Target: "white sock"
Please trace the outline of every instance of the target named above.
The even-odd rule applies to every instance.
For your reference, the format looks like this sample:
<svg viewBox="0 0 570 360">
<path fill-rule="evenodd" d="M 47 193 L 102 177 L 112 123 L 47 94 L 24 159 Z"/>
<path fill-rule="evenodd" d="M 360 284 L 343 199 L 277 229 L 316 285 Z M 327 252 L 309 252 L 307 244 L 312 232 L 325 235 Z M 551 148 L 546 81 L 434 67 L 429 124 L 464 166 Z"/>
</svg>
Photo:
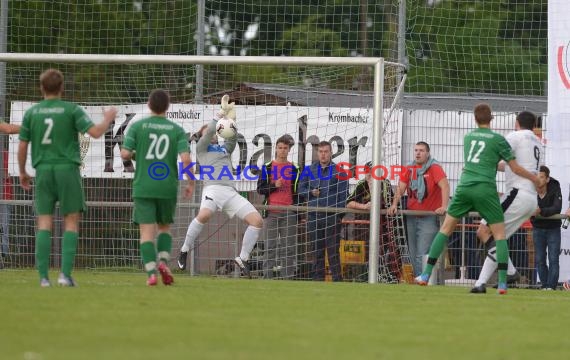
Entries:
<svg viewBox="0 0 570 360">
<path fill-rule="evenodd" d="M 240 258 L 244 261 L 248 261 L 250 254 L 254 247 L 259 237 L 262 230 L 261 228 L 254 227 L 250 225 L 247 228 L 244 234 L 241 251 L 240 254 Z"/>
<path fill-rule="evenodd" d="M 480 286 L 487 283 L 490 278 L 496 270 L 498 266 L 496 261 L 494 259 L 496 255 L 496 247 L 492 247 L 488 252 L 486 257 L 481 271 L 478 279 L 475 284 L 475 286 Z M 489 255 L 493 256 L 492 260 Z"/>
<path fill-rule="evenodd" d="M 204 224 L 200 223 L 197 219 L 193 219 L 188 228 L 184 243 L 181 249 L 181 252 L 189 252 L 190 249 L 194 247 L 194 243 L 196 238 L 198 237 L 201 232 L 203 228 Z"/>
<path fill-rule="evenodd" d="M 508 259 L 508 264 L 507 275 L 514 275 L 517 271 L 512 262 L 510 256 Z"/>
</svg>

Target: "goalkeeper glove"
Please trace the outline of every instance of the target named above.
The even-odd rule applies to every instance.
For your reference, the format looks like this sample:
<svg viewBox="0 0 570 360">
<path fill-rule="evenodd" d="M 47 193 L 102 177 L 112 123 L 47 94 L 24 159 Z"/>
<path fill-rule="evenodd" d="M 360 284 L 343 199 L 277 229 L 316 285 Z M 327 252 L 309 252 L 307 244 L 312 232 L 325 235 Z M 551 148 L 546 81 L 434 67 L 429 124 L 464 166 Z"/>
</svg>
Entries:
<svg viewBox="0 0 570 360">
<path fill-rule="evenodd" d="M 218 115 L 221 117 L 224 117 L 235 121 L 236 119 L 236 113 L 234 108 L 235 106 L 235 102 L 229 103 L 229 97 L 227 94 L 222 97 L 221 102 L 221 109 Z"/>
</svg>

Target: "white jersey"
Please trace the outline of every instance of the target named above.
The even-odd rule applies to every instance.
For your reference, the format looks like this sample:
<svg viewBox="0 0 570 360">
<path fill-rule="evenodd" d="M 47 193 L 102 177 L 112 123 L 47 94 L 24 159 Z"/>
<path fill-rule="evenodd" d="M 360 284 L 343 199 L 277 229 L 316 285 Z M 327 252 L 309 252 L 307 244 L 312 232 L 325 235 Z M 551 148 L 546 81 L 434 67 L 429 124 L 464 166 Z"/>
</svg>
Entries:
<svg viewBox="0 0 570 360">
<path fill-rule="evenodd" d="M 535 174 L 538 174 L 539 167 L 543 164 L 541 157 L 541 153 L 542 145 L 538 137 L 530 130 L 519 130 L 511 133 L 506 136 L 506 139 L 510 145 L 516 158 L 517 163 L 526 170 Z M 535 185 L 531 181 L 512 172 L 508 164 L 505 168 L 506 192 L 514 188 L 527 191 L 536 194 L 536 190 Z"/>
</svg>

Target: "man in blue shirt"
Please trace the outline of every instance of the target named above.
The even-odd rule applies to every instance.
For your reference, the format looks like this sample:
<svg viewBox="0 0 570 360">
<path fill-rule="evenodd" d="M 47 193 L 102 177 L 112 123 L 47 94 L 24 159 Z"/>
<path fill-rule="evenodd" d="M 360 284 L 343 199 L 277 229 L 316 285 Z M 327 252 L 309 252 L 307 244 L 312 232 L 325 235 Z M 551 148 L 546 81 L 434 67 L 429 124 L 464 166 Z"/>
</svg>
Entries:
<svg viewBox="0 0 570 360">
<path fill-rule="evenodd" d="M 336 208 L 345 208 L 348 191 L 348 180 L 341 180 L 336 165 L 332 160 L 332 145 L 327 141 L 321 141 L 318 145 L 318 161 L 314 162 L 310 167 L 303 170 L 300 176 L 299 194 L 306 199 L 309 207 Z M 325 280 L 325 250 L 326 250 L 333 281 L 342 281 L 339 251 L 342 213 L 310 211 L 308 215 L 307 229 L 310 241 L 314 244 L 315 254 L 315 261 L 313 269 L 313 279 L 321 281 Z"/>
</svg>

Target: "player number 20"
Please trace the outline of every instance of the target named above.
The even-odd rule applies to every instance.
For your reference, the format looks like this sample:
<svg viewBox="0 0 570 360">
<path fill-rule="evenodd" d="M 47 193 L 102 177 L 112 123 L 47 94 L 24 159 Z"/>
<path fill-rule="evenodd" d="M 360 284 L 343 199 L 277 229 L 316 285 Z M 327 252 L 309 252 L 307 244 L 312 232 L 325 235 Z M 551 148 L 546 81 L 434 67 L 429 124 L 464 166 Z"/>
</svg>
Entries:
<svg viewBox="0 0 570 360">
<path fill-rule="evenodd" d="M 149 160 L 157 159 L 160 160 L 164 158 L 169 148 L 169 137 L 165 134 L 158 135 L 154 133 L 150 133 L 149 138 L 151 142 L 145 158 Z"/>
<path fill-rule="evenodd" d="M 470 144 L 470 148 L 467 160 L 467 162 L 478 163 L 480 162 L 479 156 L 480 156 L 485 147 L 485 142 L 481 141 L 472 140 Z"/>
</svg>

